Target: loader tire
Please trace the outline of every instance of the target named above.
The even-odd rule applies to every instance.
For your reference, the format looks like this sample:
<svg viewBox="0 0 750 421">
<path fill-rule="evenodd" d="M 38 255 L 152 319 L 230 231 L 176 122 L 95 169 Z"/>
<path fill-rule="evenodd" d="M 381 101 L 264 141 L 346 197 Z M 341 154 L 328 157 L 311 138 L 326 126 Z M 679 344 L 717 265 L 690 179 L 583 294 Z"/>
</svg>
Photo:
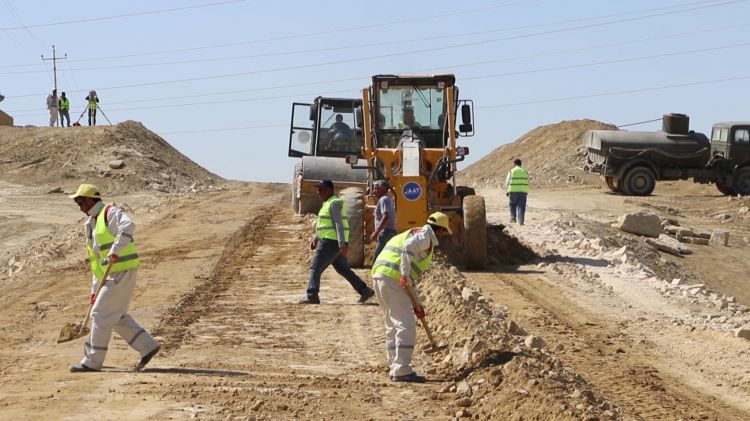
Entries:
<svg viewBox="0 0 750 421">
<path fill-rule="evenodd" d="M 479 270 L 484 269 L 486 265 L 487 249 L 487 231 L 485 201 L 483 196 L 471 195 L 464 198 L 462 205 L 464 229 L 464 250 L 465 262 L 467 269 Z"/>
<path fill-rule="evenodd" d="M 349 231 L 347 261 L 351 267 L 359 268 L 364 267 L 365 254 L 364 249 L 364 212 L 365 208 L 364 193 L 362 189 L 355 187 L 350 187 L 340 191 L 339 196 L 345 203 L 349 227 Z"/>
</svg>

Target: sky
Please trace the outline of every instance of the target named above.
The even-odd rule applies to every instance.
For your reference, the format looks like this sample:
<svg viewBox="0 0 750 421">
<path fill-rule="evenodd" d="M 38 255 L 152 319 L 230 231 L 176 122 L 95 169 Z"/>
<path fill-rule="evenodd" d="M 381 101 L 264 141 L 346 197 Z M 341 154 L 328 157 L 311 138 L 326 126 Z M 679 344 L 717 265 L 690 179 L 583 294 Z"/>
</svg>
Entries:
<svg viewBox="0 0 750 421">
<path fill-rule="evenodd" d="M 292 102 L 310 103 L 316 95 L 356 98 L 375 74 L 454 73 L 461 98 L 474 101 L 475 136 L 459 139 L 471 151 L 459 170 L 538 126 L 583 118 L 619 125 L 627 125 L 661 118 L 662 114 L 675 112 L 689 115 L 691 129 L 708 134 L 714 121 L 749 120 L 746 95 L 750 92 L 750 9 L 749 0 L 654 0 L 604 1 L 600 0 L 412 1 L 253 1 L 249 0 L 93 1 L 0 0 L 0 93 L 6 96 L 0 108 L 14 117 L 16 125 L 47 125 L 45 99 L 53 87 L 52 50 L 55 44 L 58 92 L 66 92 L 71 101 L 71 118 L 75 121 L 84 109 L 87 92 L 96 89 L 103 113 L 114 123 L 129 120 L 140 121 L 198 164 L 225 178 L 260 182 L 291 182 L 295 160 L 287 156 Z M 661 128 L 660 120 L 624 127 L 629 130 L 657 131 Z"/>
</svg>

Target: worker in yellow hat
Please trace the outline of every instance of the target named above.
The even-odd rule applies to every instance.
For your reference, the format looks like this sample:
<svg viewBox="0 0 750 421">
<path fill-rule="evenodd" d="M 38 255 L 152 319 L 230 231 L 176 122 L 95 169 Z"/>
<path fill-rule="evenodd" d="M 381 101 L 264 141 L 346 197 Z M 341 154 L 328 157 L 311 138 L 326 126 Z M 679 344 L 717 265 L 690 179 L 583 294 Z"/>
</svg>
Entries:
<svg viewBox="0 0 750 421">
<path fill-rule="evenodd" d="M 84 345 L 84 357 L 79 364 L 70 366 L 70 372 L 93 372 L 100 371 L 103 365 L 111 335 L 113 330 L 141 355 L 135 367 L 139 371 L 154 357 L 161 347 L 149 333 L 128 314 L 128 308 L 136 282 L 137 272 L 140 262 L 133 236 L 135 225 L 131 219 L 120 207 L 103 204 L 99 189 L 91 184 L 81 184 L 75 193 L 69 196 L 88 217 L 84 225 L 86 248 L 93 277 L 90 299 L 92 325 L 89 338 Z M 99 290 L 99 283 L 103 281 L 108 267 L 110 272 L 102 286 Z"/>
<path fill-rule="evenodd" d="M 449 217 L 441 212 L 435 212 L 429 216 L 425 225 L 419 228 L 410 229 L 392 238 L 376 258 L 372 268 L 373 284 L 380 306 L 385 316 L 386 346 L 390 380 L 398 382 L 409 382 L 422 383 L 426 381 L 425 377 L 417 375 L 411 365 L 412 354 L 416 341 L 416 321 L 415 316 L 421 319 L 425 317 L 425 310 L 419 300 L 415 280 L 426 271 L 432 260 L 434 249 L 439 244 L 438 239 L 443 236 L 452 234 Z M 415 298 L 413 303 L 410 295 Z"/>
</svg>

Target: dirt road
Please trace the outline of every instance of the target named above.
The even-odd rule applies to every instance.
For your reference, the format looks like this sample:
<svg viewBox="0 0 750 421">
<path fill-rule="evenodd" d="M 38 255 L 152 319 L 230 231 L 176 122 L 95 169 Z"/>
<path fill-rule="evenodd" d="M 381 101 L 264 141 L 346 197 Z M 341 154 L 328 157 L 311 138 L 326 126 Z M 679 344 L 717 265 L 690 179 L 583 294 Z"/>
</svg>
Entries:
<svg viewBox="0 0 750 421">
<path fill-rule="evenodd" d="M 0 415 L 2 419 L 364 419 L 449 419 L 459 414 L 477 419 L 596 419 L 572 414 L 609 414 L 597 419 L 750 419 L 750 356 L 747 341 L 730 336 L 725 326 L 749 313 L 730 314 L 674 294 L 665 296 L 650 277 L 643 278 L 626 263 L 613 265 L 587 253 L 581 242 L 562 240 L 578 231 L 587 238 L 588 228 L 625 210 L 643 205 L 590 190 L 571 206 L 564 192 L 540 192 L 532 197 L 527 226 L 507 229 L 544 257 L 541 261 L 519 266 L 496 266 L 485 272 L 463 273 L 469 283 L 478 285 L 493 309 L 507 306 L 507 317 L 548 343 L 543 353 L 509 349 L 496 350 L 516 354 L 511 365 L 532 369 L 542 354 L 553 355 L 565 364 L 563 371 L 586 382 L 609 401 L 587 410 L 591 404 L 563 389 L 546 389 L 547 372 L 538 372 L 522 389 L 514 385 L 510 369 L 494 390 L 486 387 L 493 379 L 475 367 L 462 367 L 482 376 L 452 377 L 439 370 L 427 372 L 432 381 L 426 385 L 393 384 L 387 380 L 384 361 L 382 317 L 378 305 L 356 305 L 357 294 L 331 270 L 323 275 L 320 307 L 293 304 L 305 291 L 309 253 L 305 248 L 312 218 L 293 214 L 289 208 L 289 185 L 236 183 L 221 191 L 175 196 L 130 195 L 111 199 L 126 204 L 139 226 L 135 236 L 144 259 L 130 312 L 164 344 L 164 349 L 142 373 L 130 370 L 137 357 L 120 338 L 113 338 L 103 373 L 70 374 L 66 366 L 80 360 L 83 342 L 53 343 L 62 324 L 83 318 L 87 306 L 88 280 L 77 230 L 83 216 L 62 197 L 38 192 L 13 196 L 16 200 L 0 203 L 1 227 L 0 242 L 18 263 L 0 281 Z M 487 190 L 490 222 L 506 221 L 500 192 Z M 474 405 L 463 412 L 454 393 L 462 378 L 466 378 L 474 392 Z M 450 355 L 457 355 L 461 338 L 449 337 L 445 313 L 435 325 L 438 335 L 451 345 Z M 448 363 L 441 354 L 432 363 L 417 356 L 417 370 Z M 19 186 L 0 184 L 0 197 L 11 197 Z M 576 207 L 586 207 L 587 220 L 571 218 Z M 711 250 L 696 250 L 697 261 L 710 258 Z M 654 206 L 677 198 L 662 196 L 651 201 Z M 725 323 L 704 316 L 715 313 L 728 318 Z M 683 265 L 699 278 L 701 266 Z M 729 264 L 724 278 L 743 266 Z M 48 212 L 25 214 L 24 209 L 42 209 Z M 38 221 L 45 221 L 39 229 L 29 229 Z M 742 253 L 739 243 L 729 253 Z M 367 270 L 356 270 L 364 279 Z"/>
</svg>

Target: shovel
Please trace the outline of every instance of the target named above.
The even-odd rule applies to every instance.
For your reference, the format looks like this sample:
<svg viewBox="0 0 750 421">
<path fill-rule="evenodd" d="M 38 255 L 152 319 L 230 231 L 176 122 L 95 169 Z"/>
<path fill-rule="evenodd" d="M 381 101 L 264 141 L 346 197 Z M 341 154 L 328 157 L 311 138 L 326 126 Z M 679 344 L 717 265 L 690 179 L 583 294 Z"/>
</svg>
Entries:
<svg viewBox="0 0 750 421">
<path fill-rule="evenodd" d="M 425 317 L 419 317 L 421 323 L 424 329 L 430 343 L 430 347 L 422 350 L 426 353 L 433 353 L 445 349 L 448 345 L 437 345 L 437 344 L 428 325 Z M 414 309 L 421 307 L 414 293 L 411 288 L 411 286 L 407 283 L 405 289 Z"/>
<path fill-rule="evenodd" d="M 70 341 L 87 335 L 90 331 L 87 325 L 94 304 L 102 288 L 106 282 L 110 272 L 112 265 L 108 265 L 106 269 L 103 277 L 96 291 L 94 300 L 90 305 L 89 309 L 82 323 L 66 323 L 61 330 L 56 343 L 61 343 Z"/>
</svg>

